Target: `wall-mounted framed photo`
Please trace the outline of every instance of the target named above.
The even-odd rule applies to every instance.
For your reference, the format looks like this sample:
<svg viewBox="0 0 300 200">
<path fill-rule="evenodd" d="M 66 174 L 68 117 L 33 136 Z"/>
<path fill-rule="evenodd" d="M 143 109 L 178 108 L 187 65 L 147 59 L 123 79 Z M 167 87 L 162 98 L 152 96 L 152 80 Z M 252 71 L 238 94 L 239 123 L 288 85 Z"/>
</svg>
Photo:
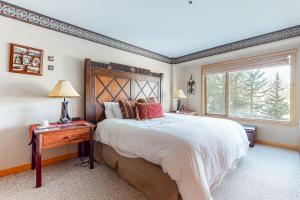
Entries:
<svg viewBox="0 0 300 200">
<path fill-rule="evenodd" d="M 26 74 L 43 76 L 42 75 L 43 67 L 43 50 L 21 45 L 11 43 L 10 46 L 10 59 L 9 70 L 10 72 Z"/>
</svg>

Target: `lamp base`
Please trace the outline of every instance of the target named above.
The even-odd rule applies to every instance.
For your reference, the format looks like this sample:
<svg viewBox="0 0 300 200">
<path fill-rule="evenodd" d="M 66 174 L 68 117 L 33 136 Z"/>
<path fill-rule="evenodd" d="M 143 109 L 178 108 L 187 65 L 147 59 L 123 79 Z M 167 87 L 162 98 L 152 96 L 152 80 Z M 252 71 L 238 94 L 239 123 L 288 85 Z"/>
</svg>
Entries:
<svg viewBox="0 0 300 200">
<path fill-rule="evenodd" d="M 72 120 L 68 112 L 68 103 L 64 98 L 64 102 L 62 102 L 62 107 L 61 112 L 60 123 L 70 123 Z"/>
<path fill-rule="evenodd" d="M 178 98 L 177 109 L 178 112 L 181 112 L 182 111 L 181 100 L 182 99 Z"/>
</svg>

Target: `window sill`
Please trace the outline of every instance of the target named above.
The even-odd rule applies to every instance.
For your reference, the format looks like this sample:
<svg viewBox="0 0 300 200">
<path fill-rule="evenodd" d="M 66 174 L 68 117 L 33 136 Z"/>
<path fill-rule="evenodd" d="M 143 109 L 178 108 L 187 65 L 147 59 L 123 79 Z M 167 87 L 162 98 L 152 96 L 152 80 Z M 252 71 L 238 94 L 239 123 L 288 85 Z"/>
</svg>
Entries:
<svg viewBox="0 0 300 200">
<path fill-rule="evenodd" d="M 234 117 L 230 117 L 222 115 L 214 114 L 204 114 L 201 116 L 210 117 L 219 118 L 228 119 L 230 120 L 239 122 L 243 123 L 266 124 L 273 124 L 282 126 L 295 127 L 296 125 L 296 123 L 292 121 L 283 121 L 277 120 L 259 119 L 244 118 Z"/>
</svg>

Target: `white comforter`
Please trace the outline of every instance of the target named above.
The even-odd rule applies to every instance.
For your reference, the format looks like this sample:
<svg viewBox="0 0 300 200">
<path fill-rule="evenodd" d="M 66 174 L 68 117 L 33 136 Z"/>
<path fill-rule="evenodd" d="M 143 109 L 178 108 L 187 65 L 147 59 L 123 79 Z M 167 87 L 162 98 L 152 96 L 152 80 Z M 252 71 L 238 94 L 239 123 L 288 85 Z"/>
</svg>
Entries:
<svg viewBox="0 0 300 200">
<path fill-rule="evenodd" d="M 173 114 L 165 114 L 164 118 L 141 121 L 120 119 L 106 119 L 98 124 L 95 135 L 95 140 L 99 141 L 112 147 L 123 156 L 143 158 L 148 161 L 157 164 L 161 166 L 164 172 L 168 173 L 171 178 L 176 181 L 180 193 L 184 200 L 212 200 L 210 192 L 213 186 L 217 184 L 228 171 L 236 166 L 237 162 L 241 157 L 246 155 L 249 143 L 245 132 L 242 126 L 235 122 L 229 120 L 221 119 Z"/>
</svg>

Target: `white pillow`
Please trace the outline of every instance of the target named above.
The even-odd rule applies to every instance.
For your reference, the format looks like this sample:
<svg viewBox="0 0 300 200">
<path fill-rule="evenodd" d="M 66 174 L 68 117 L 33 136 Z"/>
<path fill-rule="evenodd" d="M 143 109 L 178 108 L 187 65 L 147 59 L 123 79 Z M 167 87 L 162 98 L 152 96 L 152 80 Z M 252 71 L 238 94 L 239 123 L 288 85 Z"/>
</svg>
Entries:
<svg viewBox="0 0 300 200">
<path fill-rule="evenodd" d="M 111 118 L 115 118 L 115 116 L 113 110 L 113 102 L 104 102 L 105 112 L 105 114 L 107 119 Z"/>
<path fill-rule="evenodd" d="M 123 113 L 122 115 L 121 109 L 119 103 L 113 103 L 112 106 L 113 111 L 115 118 L 119 118 L 122 119 L 123 117 Z"/>
</svg>

